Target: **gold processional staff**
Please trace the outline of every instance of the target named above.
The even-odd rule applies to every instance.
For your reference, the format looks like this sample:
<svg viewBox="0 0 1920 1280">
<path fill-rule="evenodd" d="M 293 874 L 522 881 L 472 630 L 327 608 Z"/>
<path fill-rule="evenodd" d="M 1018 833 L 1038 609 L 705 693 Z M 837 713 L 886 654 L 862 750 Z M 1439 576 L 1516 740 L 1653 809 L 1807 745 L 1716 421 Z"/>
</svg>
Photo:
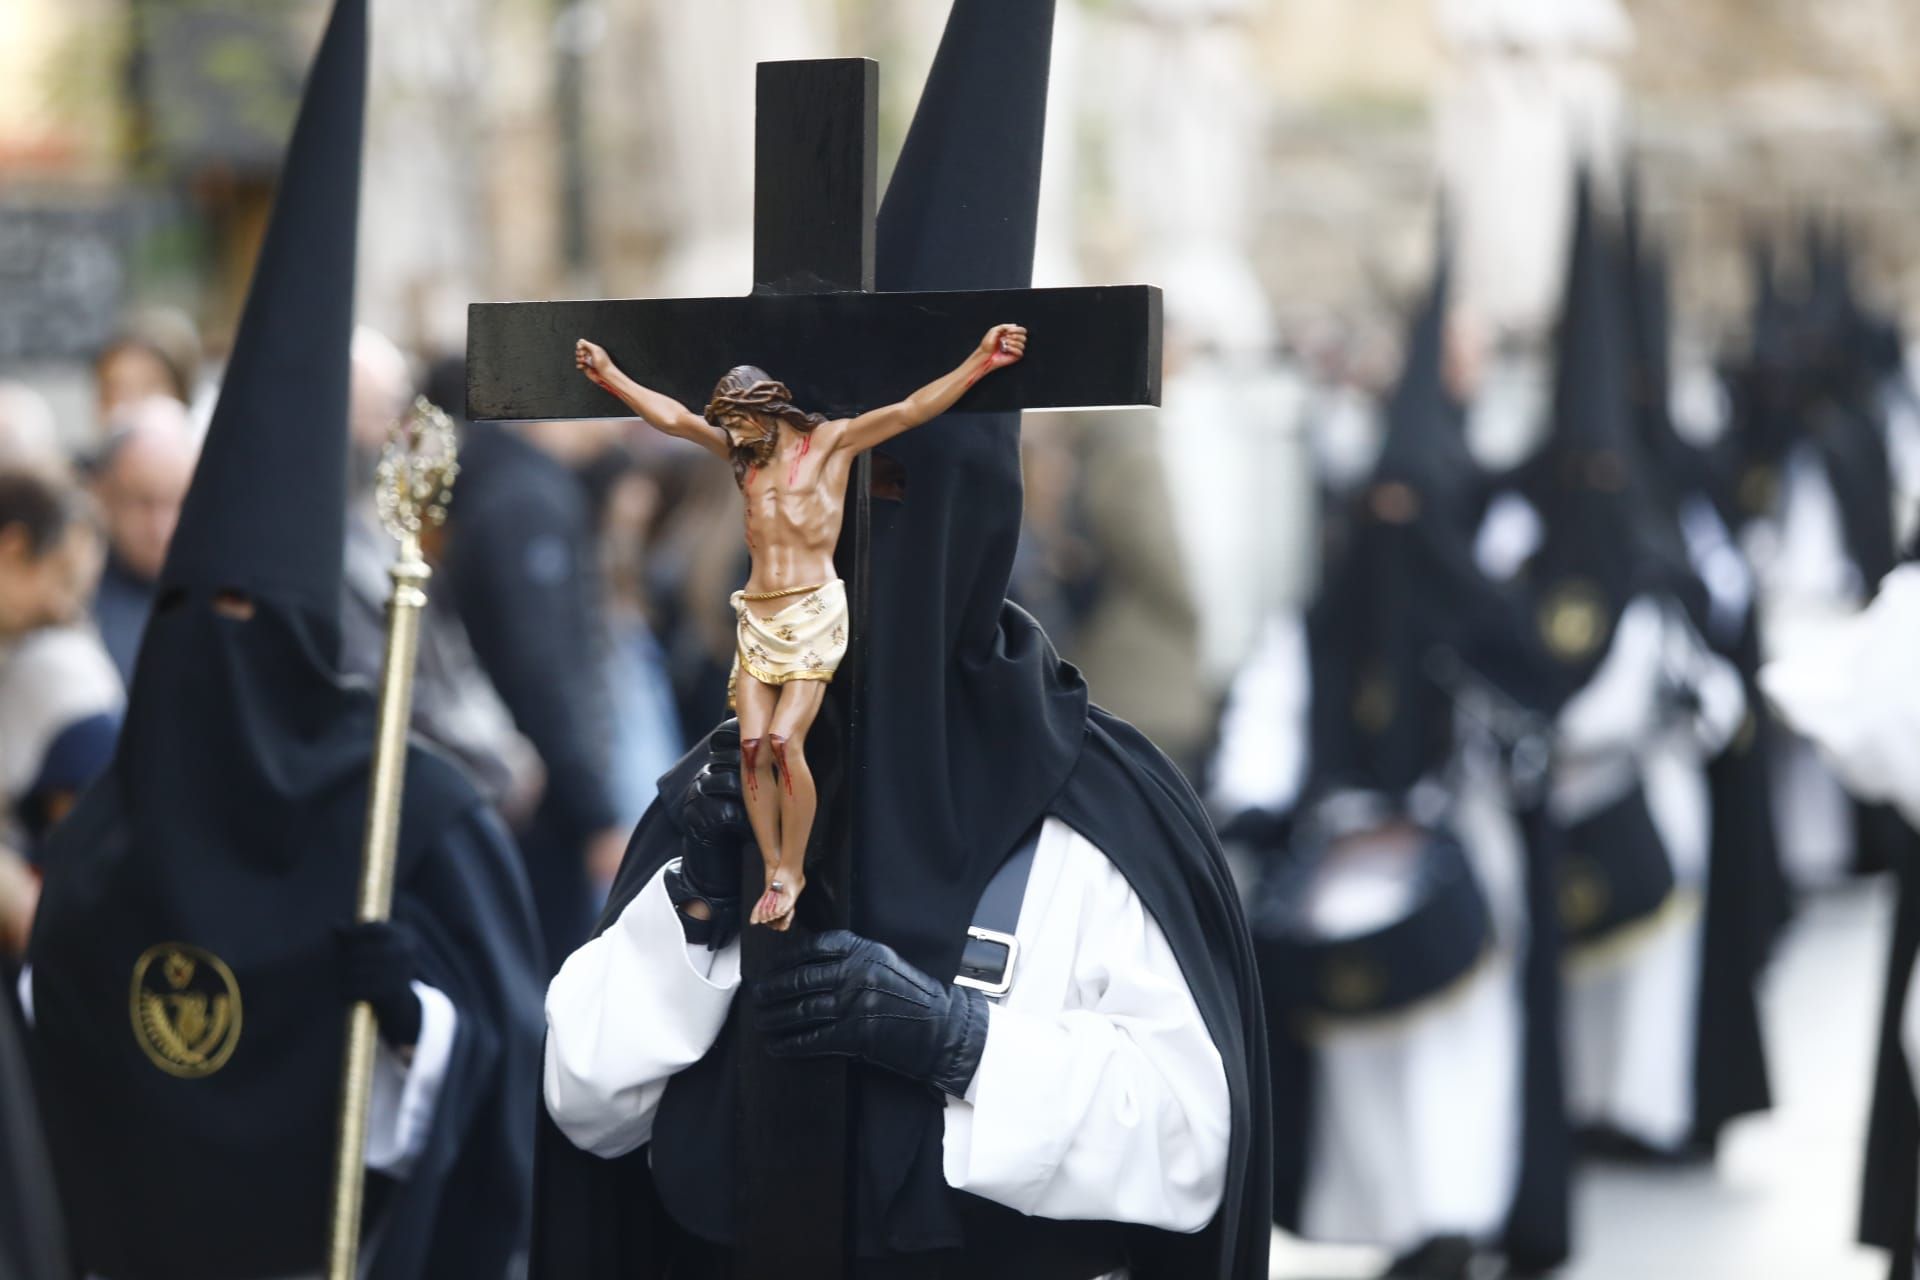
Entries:
<svg viewBox="0 0 1920 1280">
<path fill-rule="evenodd" d="M 422 397 L 393 428 L 377 472 L 376 501 L 380 521 L 399 544 L 399 556 L 390 569 L 392 585 L 387 608 L 387 626 L 356 915 L 360 922 L 384 921 L 390 914 L 421 612 L 428 601 L 424 586 L 432 573 L 420 550 L 422 530 L 443 523 L 457 470 L 457 436 L 449 416 Z M 371 1006 L 360 1001 L 349 1010 L 336 1143 L 327 1273 L 328 1280 L 356 1280 L 365 1174 L 365 1148 L 377 1027 Z"/>
</svg>

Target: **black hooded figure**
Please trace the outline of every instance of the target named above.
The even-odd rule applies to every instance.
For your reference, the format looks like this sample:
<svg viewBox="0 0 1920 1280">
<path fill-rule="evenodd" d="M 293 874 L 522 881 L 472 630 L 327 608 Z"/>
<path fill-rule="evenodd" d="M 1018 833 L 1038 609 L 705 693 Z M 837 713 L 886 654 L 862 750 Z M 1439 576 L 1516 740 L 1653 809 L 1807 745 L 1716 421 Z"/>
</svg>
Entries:
<svg viewBox="0 0 1920 1280">
<path fill-rule="evenodd" d="M 1511 767 L 1539 769 L 1543 742 L 1530 706 L 1543 700 L 1547 663 L 1524 623 L 1523 598 L 1482 573 L 1473 552 L 1491 486 L 1465 443 L 1460 409 L 1443 378 L 1447 273 L 1444 262 L 1410 332 L 1404 370 L 1388 405 L 1382 452 L 1324 552 L 1321 593 L 1307 621 L 1312 673 L 1309 798 L 1318 814 L 1301 829 L 1306 835 L 1270 869 L 1254 915 L 1271 1034 L 1276 1126 L 1276 1220 L 1293 1231 L 1305 1230 L 1315 1109 L 1336 1104 L 1314 1091 L 1314 1043 L 1298 1033 L 1307 1018 L 1336 1038 L 1343 1019 L 1402 1014 L 1469 981 L 1494 937 L 1468 848 L 1434 798 L 1462 785 L 1462 732 L 1484 742 Z M 1480 1226 L 1486 1240 L 1467 1240 L 1464 1223 L 1424 1223 L 1418 1240 L 1383 1242 L 1410 1249 L 1393 1274 L 1464 1274 L 1477 1244 L 1497 1245 L 1518 1265 L 1549 1268 L 1567 1254 L 1567 1146 L 1558 1059 L 1557 948 L 1551 867 L 1535 864 L 1538 786 L 1509 774 L 1487 779 L 1522 820 L 1515 834 L 1529 853 L 1522 910 L 1537 915 L 1515 977 L 1525 1014 L 1516 1064 L 1526 1083 L 1515 1202 Z M 1288 942 L 1320 875 L 1338 870 L 1320 861 L 1343 827 L 1359 834 L 1405 823 L 1425 832 L 1407 915 L 1371 934 L 1302 944 Z M 1340 990 L 1340 976 L 1361 959 L 1381 978 L 1368 1005 Z M 1489 1124 L 1486 1140 L 1503 1150 L 1469 1166 L 1500 1163 L 1508 1132 Z"/>
<path fill-rule="evenodd" d="M 1838 563 L 1823 566 L 1838 587 L 1832 606 L 1848 611 L 1870 601 L 1897 558 L 1893 499 L 1895 488 L 1885 421 L 1889 380 L 1901 370 L 1898 329 L 1863 306 L 1854 289 L 1851 255 L 1843 229 L 1811 218 L 1802 229 L 1802 287 L 1796 292 L 1780 287 L 1773 246 L 1758 237 L 1753 251 L 1755 286 L 1750 350 L 1727 374 L 1735 429 L 1728 434 L 1723 465 L 1732 476 L 1732 517 L 1742 528 L 1757 521 L 1792 531 L 1799 511 L 1817 512 L 1831 504 L 1839 527 Z M 1906 856 L 1907 828 L 1887 805 L 1853 804 L 1854 830 L 1836 842 L 1818 829 L 1802 834 L 1785 809 L 1779 812 L 1777 836 L 1786 865 L 1817 868 L 1850 847 L 1853 871 L 1882 871 Z M 1778 733 L 1769 745 L 1775 772 L 1790 778 L 1804 770 L 1826 775 L 1805 744 Z"/>
<path fill-rule="evenodd" d="M 688 963 L 679 925 L 663 904 L 694 884 L 705 820 L 698 796 L 732 754 L 719 737 L 670 772 L 637 831 L 597 937 L 566 963 L 549 994 L 548 1100 L 587 1098 L 567 1132 L 586 1137 L 600 1121 L 622 1135 L 593 1156 L 543 1120 L 532 1274 L 545 1280 L 724 1276 L 738 1197 L 735 1037 L 724 1024 L 751 1011 L 779 1051 L 853 1056 L 847 1231 L 856 1276 L 1091 1278 L 1127 1265 L 1135 1277 L 1259 1277 L 1267 1273 L 1271 1123 L 1259 991 L 1240 905 L 1205 813 L 1179 773 L 1131 727 L 1090 706 L 1086 688 L 1029 616 L 1005 600 L 1021 516 L 1017 416 L 954 414 L 886 445 L 905 500 L 875 505 L 871 560 L 875 623 L 865 640 L 869 714 L 855 745 L 853 933 L 820 934 L 797 949 L 800 963 L 737 995 L 688 990 L 684 976 L 634 972 L 643 952 L 674 970 Z M 1227 1093 L 1180 1097 L 1177 1109 L 1220 1106 L 1201 1177 L 1220 1186 L 1218 1206 L 1182 1231 L 1098 1220 L 1124 1215 L 1097 1211 L 1129 1183 L 1157 1202 L 1188 1177 L 1164 1158 L 1106 1157 L 1079 1212 L 1045 1212 L 1047 1197 L 954 1191 L 942 1161 L 958 1096 L 972 1097 L 971 1124 L 984 1127 L 1044 1096 L 1085 1108 L 1059 1136 L 1066 1147 L 1107 1114 L 1067 1080 L 1068 1049 L 1050 1037 L 1003 1076 L 990 1074 L 996 1037 L 1018 1035 L 1022 978 L 1049 963 L 1025 949 L 1006 1005 L 946 981 L 959 970 L 969 922 L 988 880 L 1037 827 L 1041 834 L 1020 928 L 1059 904 L 1045 863 L 1067 844 L 1088 854 L 1163 939 L 1195 1011 L 1175 1034 L 1199 1036 L 1202 1076 L 1216 1053 Z M 879 219 L 878 282 L 887 289 L 1024 288 L 1031 273 L 1053 4 L 1040 0 L 957 0 Z M 615 1041 L 663 1060 L 662 1032 L 639 1027 L 685 1021 L 653 992 L 705 1001 L 712 1017 L 686 1055 L 640 1081 L 579 1076 Z M 898 1011 L 884 1032 L 813 984 L 859 963 L 858 980 Z M 1084 1027 L 1131 1055 L 1133 1035 L 1091 1008 L 1042 1017 L 1048 1028 Z M 945 1029 L 917 1068 L 904 1063 L 898 1045 L 935 1021 Z M 1064 1154 L 1036 1133 L 1032 1177 L 1047 1185 Z M 1101 950 L 1073 926 L 1035 945 L 1051 953 Z M 1030 1215 L 1005 1206 L 1024 1199 L 1043 1210 Z M 1137 1082 L 1161 1098 L 1164 1079 Z"/>
<path fill-rule="evenodd" d="M 536 933 L 514 852 L 471 783 L 451 764 L 418 748 L 409 754 L 392 927 L 343 928 L 353 914 L 376 714 L 372 692 L 337 675 L 348 377 L 366 56 L 366 0 L 339 0 L 315 62 L 221 397 L 162 578 L 160 597 L 138 659 L 124 735 L 113 765 L 53 837 L 26 985 L 44 1116 L 80 1269 L 113 1280 L 255 1280 L 316 1272 L 322 1263 L 347 1000 L 372 1002 L 382 1031 L 370 1142 L 369 1277 L 502 1277 L 524 1245 L 539 1024 Z"/>
<path fill-rule="evenodd" d="M 1696 582 L 1675 516 L 1656 502 L 1635 432 L 1629 317 L 1610 238 L 1583 177 L 1576 199 L 1576 220 L 1558 346 L 1553 433 L 1525 470 L 1524 492 L 1545 525 L 1539 547 L 1522 569 L 1537 631 L 1552 661 L 1556 753 L 1549 807 L 1562 830 L 1560 911 L 1571 954 L 1566 989 L 1568 1096 L 1572 1113 L 1604 1146 L 1676 1156 L 1687 1152 L 1694 1131 L 1699 891 L 1709 886 L 1706 764 L 1732 739 L 1744 709 L 1737 673 L 1706 646 L 1687 609 Z M 1682 1003 L 1663 999 L 1671 983 L 1688 989 Z M 1642 1071 L 1654 1083 L 1626 1086 L 1628 1070 Z"/>
<path fill-rule="evenodd" d="M 1671 415 L 1671 303 L 1666 250 L 1645 227 L 1634 184 L 1630 187 L 1622 255 L 1631 290 L 1631 381 L 1636 438 L 1648 465 L 1644 472 L 1649 492 L 1689 557 L 1694 577 L 1683 599 L 1696 631 L 1740 673 L 1747 717 L 1726 750 L 1708 766 L 1712 805 L 1712 841 L 1704 922 L 1695 1068 L 1695 1143 L 1710 1152 L 1730 1119 L 1770 1108 L 1771 1093 L 1755 988 L 1788 912 L 1789 898 L 1775 833 L 1766 752 L 1776 727 L 1759 687 L 1760 639 L 1749 574 L 1723 514 L 1729 509 L 1707 453 L 1681 437 Z M 1712 591 L 1708 582 L 1723 582 L 1731 574 L 1733 583 Z"/>
</svg>

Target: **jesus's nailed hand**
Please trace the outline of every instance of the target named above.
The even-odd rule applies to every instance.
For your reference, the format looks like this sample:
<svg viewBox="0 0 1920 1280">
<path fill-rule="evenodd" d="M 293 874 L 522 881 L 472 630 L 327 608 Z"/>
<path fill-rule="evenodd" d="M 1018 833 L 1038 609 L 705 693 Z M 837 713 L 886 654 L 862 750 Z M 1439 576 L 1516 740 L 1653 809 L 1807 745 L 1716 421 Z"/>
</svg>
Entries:
<svg viewBox="0 0 1920 1280">
<path fill-rule="evenodd" d="M 1028 334 L 1025 327 L 1015 324 L 999 324 L 990 329 L 983 338 L 979 347 L 979 353 L 987 358 L 989 372 L 1016 363 L 1024 357 Z"/>
</svg>

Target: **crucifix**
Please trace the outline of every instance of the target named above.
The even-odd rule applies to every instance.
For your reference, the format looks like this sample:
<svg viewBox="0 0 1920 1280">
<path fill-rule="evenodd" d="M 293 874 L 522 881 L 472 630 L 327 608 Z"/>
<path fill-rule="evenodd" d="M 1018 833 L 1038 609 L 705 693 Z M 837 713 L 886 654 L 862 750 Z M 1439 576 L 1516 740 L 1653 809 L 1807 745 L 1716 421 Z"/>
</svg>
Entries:
<svg viewBox="0 0 1920 1280">
<path fill-rule="evenodd" d="M 760 64 L 757 75 L 754 289 L 747 297 L 474 304 L 468 319 L 468 416 L 476 421 L 627 416 L 633 411 L 581 374 L 575 344 L 590 337 L 631 380 L 689 406 L 706 406 L 722 373 L 749 364 L 785 382 L 792 404 L 832 419 L 852 419 L 935 382 L 998 325 L 1024 328 L 1030 354 L 968 385 L 956 412 L 1158 404 L 1160 387 L 1160 294 L 1150 286 L 886 293 L 875 291 L 877 65 L 866 58 Z M 740 1018 L 739 1187 L 736 1274 L 752 1278 L 844 1275 L 847 1119 L 845 1067 L 833 1059 L 774 1063 L 755 1042 L 750 1019 Z M 834 565 L 846 588 L 850 635 L 814 736 L 821 804 L 806 853 L 807 891 L 797 906 L 803 928 L 848 928 L 849 878 L 858 837 L 851 820 L 863 699 L 861 646 L 874 618 L 866 565 L 873 467 L 864 451 L 854 461 Z M 764 971 L 784 936 L 763 928 L 747 928 L 742 967 L 749 983 Z M 743 849 L 743 903 L 760 900 L 767 886 L 759 851 Z M 965 429 L 935 421 L 920 430 Z"/>
</svg>

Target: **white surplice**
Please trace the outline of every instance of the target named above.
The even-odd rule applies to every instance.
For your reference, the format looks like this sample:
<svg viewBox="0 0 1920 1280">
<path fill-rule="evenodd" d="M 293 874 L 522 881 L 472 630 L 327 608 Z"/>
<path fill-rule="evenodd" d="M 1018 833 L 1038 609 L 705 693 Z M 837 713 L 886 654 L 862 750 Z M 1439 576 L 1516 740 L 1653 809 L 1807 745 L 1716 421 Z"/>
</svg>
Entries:
<svg viewBox="0 0 1920 1280">
<path fill-rule="evenodd" d="M 1302 1226 L 1306 1236 L 1321 1241 L 1372 1244 L 1400 1253 L 1442 1234 L 1490 1240 L 1506 1217 L 1518 1178 L 1523 1020 L 1515 964 L 1525 945 L 1524 853 L 1500 777 L 1489 760 L 1468 760 L 1454 789 L 1449 815 L 1489 904 L 1494 946 L 1476 969 L 1451 990 L 1398 1016 L 1318 1030 L 1314 1037 L 1314 1098 L 1308 1182 L 1303 1199 Z"/>
<path fill-rule="evenodd" d="M 1659 1149 L 1675 1149 L 1689 1137 L 1693 1121 L 1693 1074 L 1702 938 L 1701 911 L 1709 865 L 1712 814 L 1705 763 L 1728 743 L 1744 715 L 1745 701 L 1737 671 L 1707 648 L 1675 604 L 1640 595 L 1621 613 L 1604 660 L 1586 686 L 1564 707 L 1557 723 L 1560 751 L 1552 795 L 1554 815 L 1563 822 L 1577 821 L 1607 806 L 1638 782 L 1678 883 L 1672 908 L 1628 945 L 1601 949 L 1598 957 L 1576 958 L 1568 967 L 1566 995 L 1567 1082 L 1570 1112 L 1577 1123 L 1606 1125 Z M 1672 714 L 1671 693 L 1690 690 L 1697 710 L 1683 718 Z"/>
<path fill-rule="evenodd" d="M 1865 585 L 1847 550 L 1838 496 L 1816 451 L 1805 442 L 1790 450 L 1782 470 L 1778 519 L 1754 525 L 1744 541 L 1760 587 L 1763 646 L 1768 656 L 1789 652 L 1861 607 Z M 1846 874 L 1855 857 L 1854 816 L 1850 802 L 1838 780 L 1808 740 L 1795 734 L 1780 734 L 1769 756 L 1775 824 L 1783 864 L 1794 884 L 1804 887 L 1832 884 Z"/>
<path fill-rule="evenodd" d="M 1012 990 L 992 1007 L 984 1054 L 966 1096 L 945 1101 L 944 1172 L 948 1184 L 1036 1217 L 1120 1221 L 1186 1233 L 1204 1228 L 1221 1204 L 1228 1161 L 1230 1102 L 1223 1065 L 1165 937 L 1127 882 L 1098 848 L 1055 818 L 1045 821 L 1016 931 L 1019 951 Z M 607 1158 L 624 1155 L 647 1143 L 668 1079 L 703 1056 L 720 1032 L 741 982 L 738 941 L 716 953 L 687 944 L 664 886 L 663 873 L 655 876 L 602 935 L 579 948 L 548 988 L 544 1096 L 554 1122 L 581 1149 Z"/>
<path fill-rule="evenodd" d="M 1508 1211 L 1518 1174 L 1522 1016 L 1514 960 L 1525 944 L 1524 855 L 1496 762 L 1470 748 L 1449 792 L 1449 819 L 1466 850 L 1493 917 L 1494 947 L 1478 968 L 1443 996 L 1396 1017 L 1317 1029 L 1313 1039 L 1314 1092 L 1301 1228 L 1313 1240 L 1379 1245 L 1401 1252 L 1439 1234 L 1491 1238 Z M 1284 811 L 1295 806 L 1307 767 L 1311 674 L 1302 619 L 1285 613 L 1269 619 L 1261 645 L 1233 682 L 1215 765 L 1212 801 L 1225 817 L 1254 806 Z M 1365 931 L 1405 913 L 1417 864 L 1408 858 L 1370 858 L 1363 853 L 1330 870 L 1315 899 L 1316 917 L 1329 936 Z"/>
</svg>

